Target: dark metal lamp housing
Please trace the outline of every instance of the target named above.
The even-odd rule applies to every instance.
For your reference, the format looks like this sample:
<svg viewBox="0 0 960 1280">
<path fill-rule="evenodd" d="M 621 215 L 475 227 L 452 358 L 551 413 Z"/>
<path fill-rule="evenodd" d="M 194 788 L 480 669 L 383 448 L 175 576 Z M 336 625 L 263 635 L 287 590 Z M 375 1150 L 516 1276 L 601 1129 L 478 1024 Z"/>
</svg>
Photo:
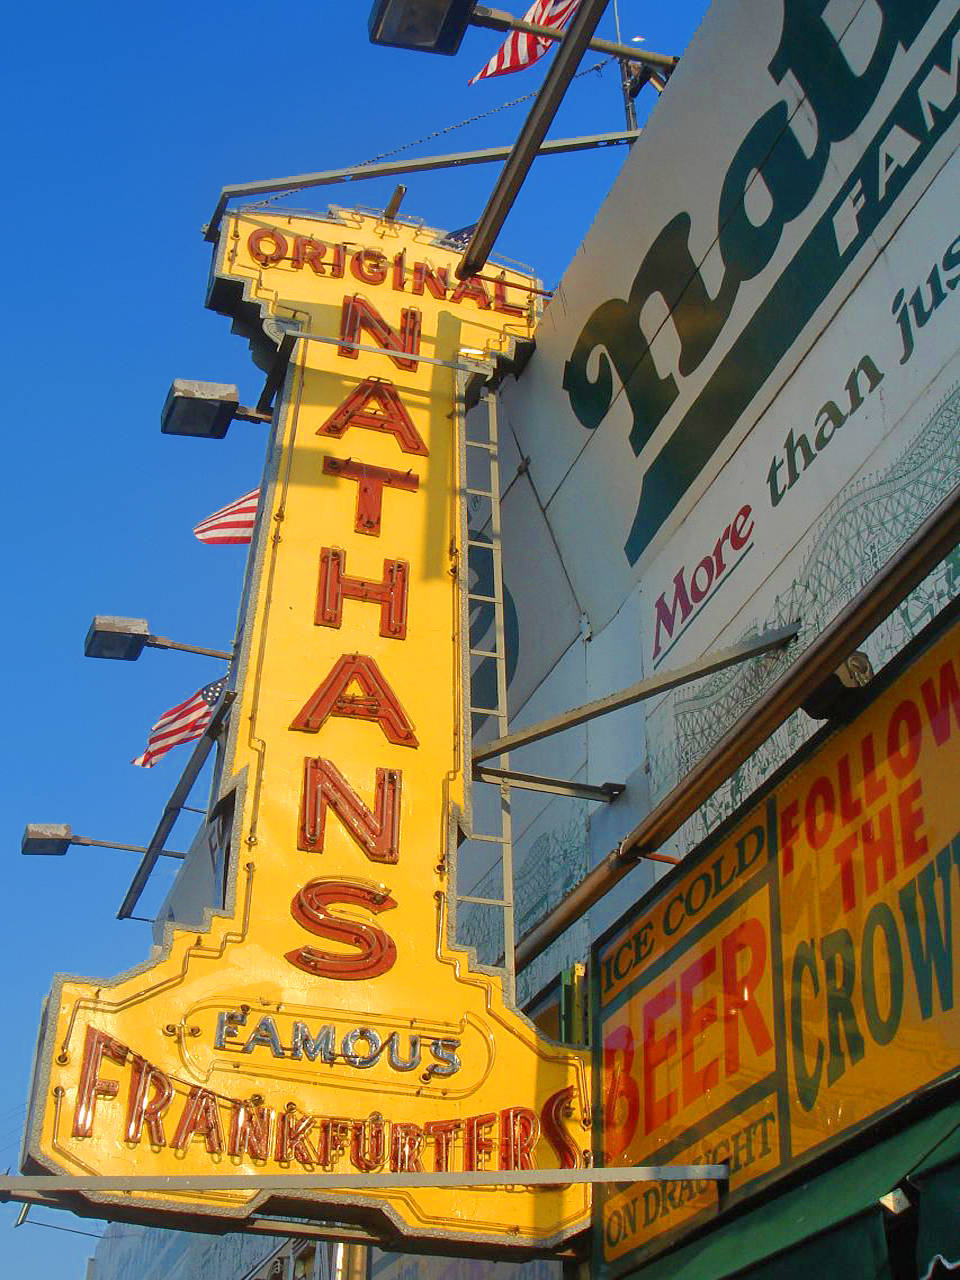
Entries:
<svg viewBox="0 0 960 1280">
<path fill-rule="evenodd" d="M 375 0 L 369 18 L 369 36 L 372 43 L 425 52 L 453 55 L 458 51 L 474 7 L 474 0 Z"/>
<path fill-rule="evenodd" d="M 133 661 L 139 658 L 150 637 L 149 625 L 146 619 L 98 615 L 94 617 L 86 636 L 84 644 L 84 655 L 88 657 Z"/>
<path fill-rule="evenodd" d="M 47 855 L 60 856 L 65 855 L 72 841 L 73 834 L 70 826 L 65 824 L 28 824 L 25 828 L 21 845 L 21 853 L 25 855 Z"/>
<path fill-rule="evenodd" d="M 175 379 L 170 388 L 161 413 L 161 429 L 162 433 L 216 439 L 223 439 L 237 411 L 239 402 L 238 389 L 233 385 L 182 379 Z"/>
</svg>

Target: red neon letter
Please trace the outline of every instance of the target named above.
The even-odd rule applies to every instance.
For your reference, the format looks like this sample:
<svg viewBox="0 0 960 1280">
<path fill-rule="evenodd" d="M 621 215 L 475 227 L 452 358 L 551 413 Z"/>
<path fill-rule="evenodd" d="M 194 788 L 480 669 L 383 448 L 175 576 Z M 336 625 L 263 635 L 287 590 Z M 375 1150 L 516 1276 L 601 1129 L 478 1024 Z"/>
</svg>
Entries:
<svg viewBox="0 0 960 1280">
<path fill-rule="evenodd" d="M 137 1055 L 134 1059 L 129 1093 L 125 1140 L 134 1143 L 140 1142 L 145 1122 L 148 1129 L 150 1142 L 155 1146 L 165 1146 L 165 1139 L 162 1118 L 174 1097 L 174 1090 L 171 1082 L 165 1074 Z M 147 1101 L 152 1087 L 154 1096 Z"/>
<path fill-rule="evenodd" d="M 403 472 L 355 462 L 351 459 L 342 460 L 325 456 L 323 467 L 324 474 L 342 476 L 358 483 L 358 490 L 355 519 L 355 532 L 375 536 L 380 536 L 382 497 L 384 487 L 393 487 L 408 492 L 415 492 L 418 488 L 420 478 L 411 471 Z"/>
<path fill-rule="evenodd" d="M 120 1089 L 118 1081 L 100 1078 L 98 1074 L 101 1062 L 104 1056 L 120 1066 L 126 1064 L 128 1051 L 126 1047 L 105 1033 L 88 1025 L 79 1081 L 73 1127 L 73 1137 L 92 1137 L 97 1097 L 114 1098 Z"/>
<path fill-rule="evenodd" d="M 368 378 L 358 384 L 324 423 L 318 429 L 316 433 L 340 439 L 349 428 L 356 426 L 394 435 L 403 452 L 426 456 L 430 452 L 416 428 L 393 383 L 379 378 Z M 379 408 L 370 409 L 371 403 Z"/>
<path fill-rule="evenodd" d="M 186 1149 L 192 1137 L 197 1134 L 203 1137 L 206 1150 L 209 1154 L 221 1154 L 223 1150 L 223 1136 L 216 1096 L 208 1090 L 193 1085 L 186 1103 L 171 1146 L 179 1150 Z"/>
<path fill-rule="evenodd" d="M 245 1100 L 234 1100 L 229 1139 L 228 1154 L 235 1157 L 241 1157 L 248 1153 L 253 1160 L 265 1160 L 269 1159 L 271 1122 L 274 1114 L 272 1110 L 262 1106 L 255 1107 Z"/>
<path fill-rule="evenodd" d="M 402 308 L 400 332 L 389 325 L 375 308 L 360 295 L 348 295 L 343 298 L 338 355 L 356 360 L 359 353 L 356 346 L 365 330 L 389 356 L 398 368 L 415 372 L 418 365 L 417 357 L 420 346 L 421 314 L 418 309 Z"/>
<path fill-rule="evenodd" d="M 285 954 L 291 964 L 312 975 L 350 981 L 367 979 L 386 973 L 396 961 L 396 948 L 392 939 L 382 930 L 365 922 L 345 919 L 329 913 L 330 903 L 339 902 L 362 907 L 376 914 L 395 908 L 397 901 L 365 884 L 347 881 L 317 880 L 307 883 L 295 896 L 290 907 L 294 919 L 311 934 L 355 948 L 352 952 L 328 952 L 307 945 Z"/>
<path fill-rule="evenodd" d="M 323 853 L 326 811 L 330 806 L 341 821 L 345 829 L 361 847 L 369 859 L 376 862 L 397 863 L 399 856 L 400 803 L 402 773 L 398 770 L 376 769 L 375 809 L 368 808 L 331 761 L 319 757 L 305 759 L 298 849 Z"/>
<path fill-rule="evenodd" d="M 321 552 L 318 588 L 314 624 L 337 628 L 341 628 L 344 597 L 366 602 L 380 603 L 380 621 L 379 634 L 386 638 L 404 639 L 406 634 L 409 566 L 405 561 L 383 559 L 383 578 L 379 581 L 349 576 L 344 573 L 346 552 L 336 548 L 323 548 Z"/>
<path fill-rule="evenodd" d="M 387 739 L 395 744 L 413 747 L 418 745 L 412 724 L 374 660 L 364 654 L 342 655 L 328 675 L 311 696 L 290 725 L 291 729 L 317 733 L 330 715 L 368 720 L 379 723 Z M 363 690 L 359 696 L 346 691 L 354 681 Z"/>
</svg>

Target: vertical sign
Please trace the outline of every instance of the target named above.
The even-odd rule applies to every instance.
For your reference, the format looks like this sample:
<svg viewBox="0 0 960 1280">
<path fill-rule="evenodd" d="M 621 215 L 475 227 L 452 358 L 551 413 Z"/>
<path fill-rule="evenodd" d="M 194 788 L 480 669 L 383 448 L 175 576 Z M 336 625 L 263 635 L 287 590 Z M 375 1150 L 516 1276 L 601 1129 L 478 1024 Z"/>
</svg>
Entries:
<svg viewBox="0 0 960 1280">
<path fill-rule="evenodd" d="M 249 1174 L 249 1192 L 108 1194 L 95 1198 L 141 1214 L 164 1210 L 242 1219 L 271 1200 L 256 1188 L 258 1174 L 289 1174 L 300 1183 L 273 1200 L 299 1215 L 378 1221 L 418 1239 L 541 1248 L 585 1227 L 589 1213 L 589 1188 L 404 1188 L 407 1174 L 573 1167 L 583 1162 L 589 1132 L 587 1064 L 581 1054 L 551 1044 L 508 1005 L 498 979 L 472 971 L 469 954 L 452 948 L 445 932 L 452 838 L 463 802 L 464 733 L 458 568 L 461 527 L 454 368 L 461 347 L 497 350 L 511 333 L 529 333 L 528 282 L 515 275 L 455 281 L 456 256 L 421 230 L 346 213 L 338 220 L 239 215 L 226 224 L 217 252 L 212 299 L 255 342 L 285 326 L 300 334 L 277 413 L 258 539 L 254 548 L 222 791 L 236 790 L 227 910 L 210 912 L 204 932 L 168 928 L 161 956 L 110 982 L 57 979 L 44 1020 L 28 1141 L 28 1167 L 105 1174 Z M 325 1172 L 393 1174 L 387 1189 L 303 1190 L 304 1175 Z"/>
</svg>

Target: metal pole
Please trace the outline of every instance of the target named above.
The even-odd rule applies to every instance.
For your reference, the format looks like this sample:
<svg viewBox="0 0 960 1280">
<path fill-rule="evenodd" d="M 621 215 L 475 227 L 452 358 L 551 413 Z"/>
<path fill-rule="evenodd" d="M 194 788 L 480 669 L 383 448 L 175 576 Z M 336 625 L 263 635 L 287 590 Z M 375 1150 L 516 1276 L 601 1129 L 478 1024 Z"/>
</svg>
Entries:
<svg viewBox="0 0 960 1280">
<path fill-rule="evenodd" d="M 625 116 L 626 128 L 632 130 L 637 128 L 637 118 L 635 102 L 630 93 L 630 80 L 629 63 L 626 58 L 620 58 L 619 63 Z"/>
<path fill-rule="evenodd" d="M 222 189 L 211 220 L 203 229 L 204 238 L 211 243 L 216 241 L 227 204 L 234 198 L 380 178 L 391 176 L 502 161 L 510 156 L 513 145 L 408 160 L 362 165 L 227 186 Z M 614 132 L 544 142 L 538 155 L 554 155 L 634 142 L 639 134 Z"/>
<path fill-rule="evenodd" d="M 562 29 L 544 26 L 516 18 L 507 12 L 476 5 L 470 17 L 470 25 L 502 31 L 516 30 L 560 43 L 567 33 Z M 628 58 L 670 72 L 677 64 L 679 59 L 675 56 L 648 51 L 641 51 L 633 47 L 601 39 L 590 39 L 586 47 L 592 50 L 609 54 L 621 59 Z"/>
<path fill-rule="evenodd" d="M 774 649 L 784 647 L 799 634 L 801 623 L 795 622 L 788 626 L 767 631 L 752 639 L 707 655 L 681 667 L 669 670 L 641 681 L 621 691 L 539 722 L 490 742 L 472 752 L 472 762 L 474 766 L 505 751 L 515 750 L 604 714 L 630 706 Z"/>
<path fill-rule="evenodd" d="M 129 887 L 117 915 L 118 919 L 129 919 L 135 909 L 165 842 L 204 764 L 218 734 L 227 712 L 235 697 L 233 691 L 224 691 L 214 711 L 209 724 L 197 744 L 184 772 L 164 810 L 157 828 Z"/>
<path fill-rule="evenodd" d="M 879 573 L 848 604 L 771 688 L 756 701 L 632 832 L 561 903 L 522 938 L 515 951 L 518 971 L 532 962 L 553 941 L 628 874 L 638 859 L 668 839 L 734 772 L 893 610 L 960 541 L 960 484 L 956 485 Z"/>
<path fill-rule="evenodd" d="M 355 1173 L 331 1172 L 307 1174 L 263 1174 L 257 1171 L 243 1175 L 17 1175 L 0 1177 L 0 1198 L 16 1198 L 18 1192 L 52 1194 L 67 1192 L 176 1193 L 222 1191 L 301 1193 L 332 1188 L 339 1190 L 388 1190 L 401 1193 L 404 1189 L 436 1188 L 557 1186 L 670 1181 L 728 1181 L 730 1173 L 728 1164 L 684 1164 L 550 1169 L 441 1171 L 417 1173 Z"/>
<path fill-rule="evenodd" d="M 84 846 L 101 847 L 144 854 L 149 850 L 145 847 L 113 842 L 109 842 L 73 835 L 70 840 L 71 844 Z M 186 857 L 185 853 L 161 849 L 159 856 L 167 857 L 182 860 Z"/>
<path fill-rule="evenodd" d="M 228 662 L 232 661 L 233 656 L 232 652 L 206 648 L 173 641 L 166 637 L 150 635 L 143 641 L 147 647 L 190 652 L 204 656 L 208 656 L 222 659 Z"/>
<path fill-rule="evenodd" d="M 568 32 L 559 47 L 531 110 L 487 203 L 456 272 L 458 279 L 466 279 L 482 268 L 491 253 L 497 237 L 552 122 L 606 6 L 607 0 L 581 0 Z"/>
</svg>

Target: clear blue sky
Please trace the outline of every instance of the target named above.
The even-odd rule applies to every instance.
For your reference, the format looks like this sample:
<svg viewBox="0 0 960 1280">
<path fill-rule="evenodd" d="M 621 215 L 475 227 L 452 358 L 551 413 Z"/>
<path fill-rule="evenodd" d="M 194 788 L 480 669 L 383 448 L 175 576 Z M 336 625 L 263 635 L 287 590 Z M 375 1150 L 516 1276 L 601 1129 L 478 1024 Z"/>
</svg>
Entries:
<svg viewBox="0 0 960 1280">
<path fill-rule="evenodd" d="M 263 429 L 237 422 L 222 443 L 160 436 L 158 411 L 173 376 L 237 382 L 243 399 L 255 400 L 263 381 L 226 321 L 203 308 L 211 252 L 200 236 L 222 185 L 362 162 L 536 89 L 548 64 L 468 88 L 467 80 L 497 48 L 498 34 L 472 30 L 456 59 L 382 50 L 366 40 L 367 1 L 297 5 L 77 4 L 55 0 L 44 8 L 15 5 L 6 18 L 4 261 L 4 413 L 7 437 L 7 623 L 0 634 L 8 724 L 4 740 L 2 968 L 7 975 L 0 1068 L 0 1169 L 15 1165 L 41 1004 L 56 970 L 105 978 L 147 957 L 150 926 L 114 919 L 136 859 L 131 854 L 75 848 L 63 859 L 21 859 L 18 846 L 25 822 L 69 822 L 80 835 L 146 844 L 189 753 L 184 747 L 147 772 L 129 766 L 158 714 L 222 672 L 222 663 L 197 657 L 149 651 L 135 665 L 83 659 L 82 640 L 94 612 L 147 617 L 156 632 L 209 647 L 230 647 L 245 549 L 204 547 L 191 536 L 196 521 L 260 482 Z M 626 155 L 618 150 L 539 161 L 499 241 L 498 252 L 534 266 L 549 285 L 558 281 Z M 96 1240 L 30 1225 L 12 1231 L 16 1206 L 0 1207 L 0 1274 L 80 1279 Z M 486 167 L 409 178 L 404 212 L 446 229 L 476 221 L 497 171 Z M 550 136 L 568 136 L 623 128 L 618 69 L 612 64 L 575 82 Z M 649 49 L 682 53 L 698 23 L 706 0 L 674 0 L 668 5 L 619 0 L 624 38 L 642 34 Z M 410 156 L 510 143 L 523 120 L 523 104 L 411 149 Z M 388 180 L 299 195 L 281 204 L 322 209 L 328 201 L 382 208 L 395 185 Z M 30 1216 L 61 1228 L 98 1233 L 101 1223 L 36 1209 Z M 185 822 L 170 843 L 184 848 L 192 832 Z M 614 37 L 612 4 L 598 34 Z M 656 100 L 648 87 L 639 101 L 641 118 Z M 162 883 L 144 905 L 158 904 Z"/>
</svg>

